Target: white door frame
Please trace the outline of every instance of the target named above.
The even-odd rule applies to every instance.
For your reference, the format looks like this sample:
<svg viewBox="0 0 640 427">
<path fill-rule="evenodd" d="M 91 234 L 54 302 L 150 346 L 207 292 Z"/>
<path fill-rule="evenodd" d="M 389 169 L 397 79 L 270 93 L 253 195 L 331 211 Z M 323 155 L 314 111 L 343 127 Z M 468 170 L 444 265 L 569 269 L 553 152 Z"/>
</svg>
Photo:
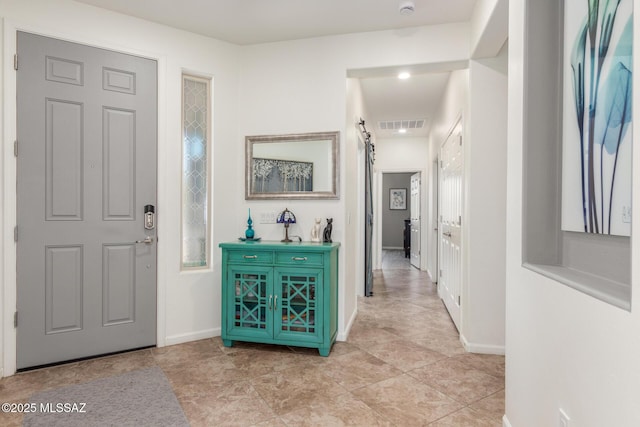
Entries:
<svg viewBox="0 0 640 427">
<path fill-rule="evenodd" d="M 374 171 L 374 191 L 375 195 L 374 206 L 374 227 L 373 252 L 373 263 L 374 269 L 382 269 L 382 210 L 383 212 L 382 201 L 383 175 L 386 173 L 420 173 L 421 185 L 424 185 L 425 179 L 428 175 L 426 169 L 409 168 L 398 168 L 394 169 L 379 169 Z M 425 229 L 425 221 L 426 215 L 421 214 L 420 221 L 420 232 L 421 248 L 427 248 Z M 420 256 L 420 264 L 423 271 L 426 269 L 427 250 L 422 250 Z M 420 205 L 421 212 L 427 212 L 427 203 L 426 198 L 421 195 L 420 199 L 421 207 Z"/>
<path fill-rule="evenodd" d="M 166 58 L 156 53 L 146 52 L 111 44 L 78 34 L 70 34 L 54 30 L 18 24 L 5 19 L 4 23 L 3 90 L 3 140 L 2 161 L 3 173 L 0 179 L 2 187 L 2 209 L 0 213 L 2 226 L 0 237 L 2 241 L 2 258 L 0 262 L 0 276 L 3 280 L 0 290 L 4 302 L 0 308 L 2 323 L 2 365 L 0 369 L 0 377 L 13 375 L 16 371 L 17 361 L 17 337 L 14 325 L 14 315 L 17 305 L 17 279 L 16 275 L 17 257 L 16 245 L 14 241 L 14 228 L 17 223 L 16 213 L 17 201 L 16 184 L 17 170 L 12 141 L 17 139 L 16 73 L 13 67 L 17 43 L 17 32 L 21 31 L 118 52 L 156 60 L 158 64 L 158 88 L 166 88 Z M 163 270 L 168 263 L 166 252 L 162 243 L 158 242 L 157 253 L 157 347 L 165 346 L 166 290 L 168 274 Z M 158 119 L 157 140 L 158 151 L 157 160 L 157 206 L 165 205 L 168 198 L 166 181 L 167 169 L 165 150 L 166 142 L 165 133 L 160 126 L 166 122 L 165 109 L 157 108 Z M 165 105 L 165 93 L 158 89 L 158 105 Z M 157 230 L 162 230 L 165 226 L 162 215 L 157 217 Z"/>
</svg>

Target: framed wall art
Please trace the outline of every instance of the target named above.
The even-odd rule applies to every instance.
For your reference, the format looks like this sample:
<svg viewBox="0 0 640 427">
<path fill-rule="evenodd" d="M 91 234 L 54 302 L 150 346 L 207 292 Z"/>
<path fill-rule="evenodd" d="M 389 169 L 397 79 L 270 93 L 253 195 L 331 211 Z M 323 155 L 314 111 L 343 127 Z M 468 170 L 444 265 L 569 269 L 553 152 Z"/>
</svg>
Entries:
<svg viewBox="0 0 640 427">
<path fill-rule="evenodd" d="M 564 0 L 563 106 L 562 209 L 562 230 L 588 233 L 627 236 L 631 234 L 632 81 L 633 7 L 632 0 Z"/>
<path fill-rule="evenodd" d="M 389 190 L 389 210 L 407 210 L 407 198 L 406 200 L 407 188 L 393 188 Z"/>
</svg>

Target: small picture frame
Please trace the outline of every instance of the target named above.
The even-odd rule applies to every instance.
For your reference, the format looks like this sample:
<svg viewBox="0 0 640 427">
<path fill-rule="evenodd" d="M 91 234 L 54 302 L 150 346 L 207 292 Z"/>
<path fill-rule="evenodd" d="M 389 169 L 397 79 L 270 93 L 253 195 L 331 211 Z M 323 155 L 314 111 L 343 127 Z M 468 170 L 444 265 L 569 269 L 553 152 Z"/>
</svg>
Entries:
<svg viewBox="0 0 640 427">
<path fill-rule="evenodd" d="M 389 210 L 407 210 L 407 202 L 406 198 L 407 188 L 391 188 L 389 191 Z"/>
</svg>

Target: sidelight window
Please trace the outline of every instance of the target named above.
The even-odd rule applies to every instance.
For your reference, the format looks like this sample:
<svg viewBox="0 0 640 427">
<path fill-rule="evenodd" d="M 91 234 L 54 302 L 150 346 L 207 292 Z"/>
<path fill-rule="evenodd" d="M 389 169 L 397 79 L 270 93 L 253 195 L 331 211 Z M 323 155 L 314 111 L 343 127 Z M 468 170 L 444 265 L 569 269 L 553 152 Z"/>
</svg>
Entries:
<svg viewBox="0 0 640 427">
<path fill-rule="evenodd" d="M 182 268 L 202 268 L 208 266 L 210 250 L 210 174 L 211 128 L 210 124 L 211 110 L 211 80 L 186 74 L 182 78 L 182 160 L 183 164 L 182 179 L 182 206 L 181 210 L 182 220 Z"/>
</svg>

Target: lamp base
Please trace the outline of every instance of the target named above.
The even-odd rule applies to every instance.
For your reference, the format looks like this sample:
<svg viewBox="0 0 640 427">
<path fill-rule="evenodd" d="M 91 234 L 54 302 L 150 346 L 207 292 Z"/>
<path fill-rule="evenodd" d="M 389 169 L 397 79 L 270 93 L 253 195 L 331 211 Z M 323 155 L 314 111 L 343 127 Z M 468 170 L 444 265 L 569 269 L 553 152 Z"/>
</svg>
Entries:
<svg viewBox="0 0 640 427">
<path fill-rule="evenodd" d="M 293 242 L 291 241 L 293 240 L 289 239 L 288 234 L 289 223 L 285 223 L 284 227 L 285 229 L 285 238 L 280 242 Z"/>
</svg>

